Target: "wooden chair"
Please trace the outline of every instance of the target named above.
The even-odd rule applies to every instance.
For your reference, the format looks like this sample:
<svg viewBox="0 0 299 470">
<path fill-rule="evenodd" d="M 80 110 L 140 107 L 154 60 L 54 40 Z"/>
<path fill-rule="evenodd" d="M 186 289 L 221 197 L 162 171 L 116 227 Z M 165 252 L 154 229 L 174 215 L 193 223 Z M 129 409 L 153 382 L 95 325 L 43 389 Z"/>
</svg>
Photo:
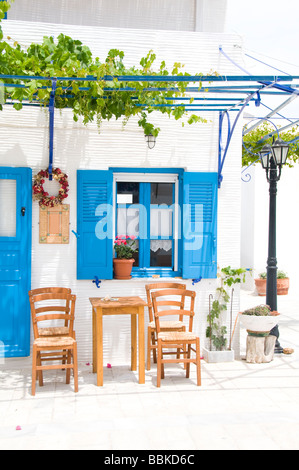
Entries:
<svg viewBox="0 0 299 470">
<path fill-rule="evenodd" d="M 36 386 L 36 381 L 38 376 L 40 386 L 43 386 L 43 370 L 66 369 L 66 383 L 70 384 L 70 376 L 71 370 L 73 370 L 75 386 L 75 392 L 78 392 L 78 375 L 77 352 L 77 343 L 74 337 L 74 325 L 76 296 L 70 294 L 60 293 L 48 293 L 29 296 L 30 302 L 32 319 L 34 334 L 33 350 L 32 373 L 32 395 L 35 396 Z M 45 330 L 39 327 L 41 322 L 56 321 L 62 321 L 64 326 L 54 328 L 62 328 L 62 331 L 67 334 L 58 336 L 50 335 L 45 335 Z M 65 305 L 55 305 L 39 307 L 40 303 L 45 301 L 49 304 L 52 300 L 65 302 Z M 48 361 L 54 362 L 64 360 L 62 364 L 58 364 L 42 365 L 43 362 Z M 49 331 L 53 332 L 51 327 Z"/>
<path fill-rule="evenodd" d="M 172 290 L 165 290 L 152 293 L 153 307 L 155 318 L 158 344 L 157 367 L 157 387 L 161 386 L 161 378 L 164 378 L 164 364 L 169 363 L 182 363 L 186 364 L 186 377 L 189 378 L 190 372 L 190 363 L 196 364 L 197 368 L 197 386 L 201 385 L 200 339 L 192 332 L 194 315 L 195 315 L 194 308 L 196 293 L 192 291 L 178 289 Z M 164 308 L 181 304 L 172 300 L 158 300 L 165 296 L 169 297 L 173 296 L 177 296 L 181 297 L 181 302 L 189 297 L 190 299 L 190 309 L 179 309 L 179 315 L 183 317 L 188 315 L 189 319 L 189 326 L 188 331 L 162 331 L 161 328 L 160 318 L 166 316 L 173 315 L 174 310 Z M 172 349 L 176 349 L 180 348 L 183 350 L 182 354 L 184 358 L 178 357 L 170 359 L 164 359 L 165 352 L 163 348 Z M 192 359 L 191 354 L 192 351 L 196 353 L 196 357 Z M 171 354 L 177 354 L 176 351 Z"/>
<path fill-rule="evenodd" d="M 153 357 L 154 363 L 157 363 L 157 342 L 156 327 L 155 320 L 153 312 L 152 297 L 151 296 L 152 292 L 163 289 L 177 289 L 186 290 L 186 285 L 179 283 L 160 283 L 156 283 L 145 285 L 147 298 L 149 317 L 148 333 L 147 352 L 147 370 L 151 370 L 151 352 L 153 352 Z M 173 321 L 168 320 L 164 322 L 160 322 L 161 331 L 185 331 L 185 326 L 181 318 L 177 319 L 179 320 Z"/>
</svg>

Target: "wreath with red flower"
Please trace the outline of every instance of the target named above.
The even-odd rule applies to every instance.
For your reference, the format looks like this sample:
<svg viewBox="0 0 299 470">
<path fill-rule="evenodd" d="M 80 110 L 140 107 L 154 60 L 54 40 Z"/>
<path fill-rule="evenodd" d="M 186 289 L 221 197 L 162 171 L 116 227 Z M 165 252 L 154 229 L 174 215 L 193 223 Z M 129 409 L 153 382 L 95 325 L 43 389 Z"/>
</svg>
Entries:
<svg viewBox="0 0 299 470">
<path fill-rule="evenodd" d="M 68 180 L 68 176 L 64 173 L 58 168 L 52 170 L 53 178 L 58 181 L 61 186 L 58 196 L 50 196 L 44 189 L 43 184 L 45 183 L 45 179 L 49 179 L 49 170 L 41 170 L 38 174 L 34 176 L 33 191 L 33 199 L 39 201 L 40 206 L 54 207 L 62 204 L 64 200 L 68 197 L 69 185 Z"/>
</svg>

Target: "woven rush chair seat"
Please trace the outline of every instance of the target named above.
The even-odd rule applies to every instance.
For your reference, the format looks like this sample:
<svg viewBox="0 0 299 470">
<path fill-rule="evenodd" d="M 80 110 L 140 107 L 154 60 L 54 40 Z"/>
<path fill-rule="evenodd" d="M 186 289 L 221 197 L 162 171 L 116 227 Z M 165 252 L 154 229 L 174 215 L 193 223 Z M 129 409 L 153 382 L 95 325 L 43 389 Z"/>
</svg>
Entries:
<svg viewBox="0 0 299 470">
<path fill-rule="evenodd" d="M 147 351 L 147 370 L 151 370 L 151 352 L 153 355 L 153 359 L 154 363 L 157 363 L 157 339 L 156 324 L 153 313 L 152 294 L 155 291 L 163 289 L 178 289 L 185 290 L 187 285 L 179 283 L 174 283 L 158 282 L 156 283 L 145 285 L 147 298 L 149 318 L 148 330 Z M 180 317 L 177 321 L 166 321 L 160 322 L 162 332 L 163 331 L 171 331 L 175 330 L 180 331 L 185 331 L 185 326 Z M 174 315 L 176 314 L 174 311 Z"/>
<path fill-rule="evenodd" d="M 69 328 L 67 327 L 50 327 L 48 328 L 39 328 L 38 331 L 38 335 L 41 336 L 45 337 L 54 336 L 67 336 L 69 331 Z"/>
<path fill-rule="evenodd" d="M 46 337 L 38 338 L 32 343 L 38 347 L 46 348 L 47 347 L 51 348 L 56 347 L 60 349 L 64 347 L 72 346 L 75 344 L 76 340 L 71 337 L 64 336 L 60 337 Z"/>
<path fill-rule="evenodd" d="M 190 341 L 196 340 L 196 335 L 192 333 L 186 332 L 181 333 L 176 331 L 174 332 L 160 332 L 158 335 L 158 339 L 160 339 L 164 342 L 172 342 L 179 343 L 181 340 L 182 342 L 186 341 Z"/>
<path fill-rule="evenodd" d="M 185 326 L 183 322 L 177 321 L 164 321 L 160 323 L 160 327 L 162 331 L 165 330 L 174 330 L 183 329 Z M 150 322 L 148 326 L 155 329 L 155 321 L 151 322 Z"/>
</svg>

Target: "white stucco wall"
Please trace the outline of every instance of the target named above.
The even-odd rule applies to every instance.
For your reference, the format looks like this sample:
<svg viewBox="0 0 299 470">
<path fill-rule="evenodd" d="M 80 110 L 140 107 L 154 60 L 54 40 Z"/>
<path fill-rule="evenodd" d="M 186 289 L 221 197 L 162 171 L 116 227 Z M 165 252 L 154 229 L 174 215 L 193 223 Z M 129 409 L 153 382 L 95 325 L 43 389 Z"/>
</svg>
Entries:
<svg viewBox="0 0 299 470">
<path fill-rule="evenodd" d="M 224 32 L 227 6 L 227 0 L 106 0 L 60 0 L 16 0 L 8 14 L 10 19 L 15 20 L 68 24 L 86 26 L 129 28 L 165 30 L 209 32 Z"/>
<path fill-rule="evenodd" d="M 111 166 L 144 167 L 183 167 L 190 171 L 217 171 L 218 151 L 218 113 L 204 115 L 209 120 L 208 124 L 181 127 L 181 123 L 157 115 L 154 120 L 163 129 L 154 150 L 147 149 L 142 131 L 134 120 L 130 121 L 123 132 L 121 122 L 104 122 L 99 134 L 95 123 L 86 127 L 73 121 L 70 110 L 55 113 L 54 164 L 69 175 L 70 191 L 67 201 L 71 208 L 70 232 L 76 229 L 76 169 L 106 169 Z M 185 63 L 187 72 L 208 72 L 212 69 L 224 74 L 235 74 L 234 67 L 220 55 L 218 50 L 219 44 L 223 44 L 232 57 L 240 61 L 241 50 L 233 46 L 241 43 L 240 37 L 232 35 L 192 33 L 165 32 L 83 27 L 12 21 L 8 21 L 3 24 L 4 33 L 25 46 L 32 42 L 39 42 L 45 34 L 56 36 L 61 32 L 81 40 L 90 47 L 94 54 L 104 59 L 110 48 L 119 48 L 125 52 L 127 65 L 137 63 L 151 48 L 156 52 L 159 60 L 166 60 L 168 64 L 177 61 Z M 38 241 L 39 223 L 39 205 L 33 202 L 33 215 L 32 289 L 42 286 L 62 286 L 71 287 L 77 296 L 76 328 L 80 361 L 91 361 L 91 312 L 89 297 L 110 295 L 114 296 L 129 295 L 138 295 L 145 298 L 144 280 L 122 281 L 104 281 L 99 291 L 91 281 L 76 281 L 76 237 L 71 233 L 70 244 L 66 246 L 52 245 L 40 245 Z M 30 166 L 35 173 L 48 167 L 48 149 L 49 133 L 47 112 L 34 108 L 25 108 L 19 113 L 7 105 L 0 115 L 0 135 L 1 139 L 0 166 Z M 236 267 L 240 266 L 241 160 L 241 128 L 238 124 L 225 164 L 223 186 L 219 193 L 218 263 L 222 267 L 229 265 Z M 128 318 L 105 317 L 104 358 L 111 363 L 129 363 L 130 351 L 130 322 Z M 209 293 L 215 293 L 216 281 L 204 280 L 194 288 L 189 280 L 188 287 L 197 291 L 195 330 L 201 337 L 203 346 L 205 339 L 206 317 L 208 313 Z M 237 292 L 235 297 L 234 316 L 239 310 Z M 235 338 L 235 349 L 238 350 L 238 334 Z"/>
<path fill-rule="evenodd" d="M 241 262 L 244 267 L 253 269 L 253 276 L 248 276 L 247 289 L 255 291 L 254 279 L 260 273 L 266 271 L 268 252 L 269 195 L 269 185 L 266 180 L 266 176 L 265 172 L 260 165 L 250 168 L 248 172 L 251 176 L 251 181 L 242 183 L 242 201 Z M 297 165 L 293 168 L 283 167 L 281 179 L 278 183 L 277 204 L 277 251 L 278 269 L 287 273 L 291 280 L 290 286 L 294 291 L 299 283 L 298 264 L 297 242 L 299 227 L 299 220 L 296 214 L 296 208 L 299 207 L 299 194 L 298 189 L 299 169 Z"/>
</svg>

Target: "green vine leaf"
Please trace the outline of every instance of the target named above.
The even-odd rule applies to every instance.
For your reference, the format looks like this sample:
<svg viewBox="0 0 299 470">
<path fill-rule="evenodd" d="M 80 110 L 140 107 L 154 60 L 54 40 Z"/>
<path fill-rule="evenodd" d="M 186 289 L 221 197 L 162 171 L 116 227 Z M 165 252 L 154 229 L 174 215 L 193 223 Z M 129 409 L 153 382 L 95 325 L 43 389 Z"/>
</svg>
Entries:
<svg viewBox="0 0 299 470">
<path fill-rule="evenodd" d="M 172 116 L 176 120 L 182 120 L 186 114 L 185 105 L 170 107 L 177 103 L 170 98 L 185 97 L 188 82 L 160 82 L 158 89 L 156 82 L 146 81 L 134 81 L 133 76 L 144 76 L 169 75 L 165 60 L 156 67 L 156 54 L 151 50 L 145 57 L 141 58 L 139 66 L 133 66 L 127 67 L 124 62 L 125 58 L 124 52 L 117 49 L 111 49 L 104 60 L 94 58 L 90 49 L 80 41 L 60 33 L 57 38 L 45 36 L 40 44 L 33 43 L 25 49 L 12 38 L 4 39 L 1 30 L 0 43 L 0 74 L 15 76 L 34 76 L 46 77 L 50 80 L 23 80 L 11 78 L 5 82 L 5 100 L 11 100 L 16 110 L 21 110 L 25 100 L 38 103 L 42 106 L 49 105 L 52 83 L 50 78 L 61 77 L 71 77 L 87 79 L 79 82 L 75 80 L 58 82 L 55 97 L 55 107 L 60 109 L 69 108 L 73 109 L 73 117 L 76 122 L 80 117 L 85 125 L 95 120 L 100 127 L 102 120 L 118 119 L 122 118 L 124 126 L 132 116 L 138 116 L 138 124 L 143 130 L 145 134 L 153 134 L 156 138 L 162 130 L 150 122 L 150 117 L 153 112 L 158 112 Z M 172 67 L 172 76 L 191 76 L 187 73 L 183 73 L 184 64 L 177 62 Z M 11 5 L 11 1 L 0 1 L 0 19 L 4 18 Z M 203 118 L 194 114 L 187 120 L 190 125 L 207 122 Z M 132 82 L 121 82 L 115 77 L 132 76 Z M 112 77 L 112 81 L 106 81 L 103 77 Z M 97 81 L 90 81 L 89 77 L 97 78 Z"/>
<path fill-rule="evenodd" d="M 273 144 L 273 137 L 263 140 L 266 136 L 275 131 L 275 129 L 269 122 L 265 122 L 244 136 L 243 139 L 242 166 L 246 167 L 252 164 L 260 164 L 258 160 L 258 153 L 265 144 Z M 299 141 L 294 143 L 290 144 L 290 149 L 287 164 L 289 167 L 293 167 L 295 163 L 297 163 L 299 159 Z M 299 137 L 299 131 L 297 126 L 293 126 L 290 130 L 280 133 L 280 138 L 286 142 L 290 142 Z M 277 133 L 275 132 L 274 138 L 277 139 Z"/>
</svg>

